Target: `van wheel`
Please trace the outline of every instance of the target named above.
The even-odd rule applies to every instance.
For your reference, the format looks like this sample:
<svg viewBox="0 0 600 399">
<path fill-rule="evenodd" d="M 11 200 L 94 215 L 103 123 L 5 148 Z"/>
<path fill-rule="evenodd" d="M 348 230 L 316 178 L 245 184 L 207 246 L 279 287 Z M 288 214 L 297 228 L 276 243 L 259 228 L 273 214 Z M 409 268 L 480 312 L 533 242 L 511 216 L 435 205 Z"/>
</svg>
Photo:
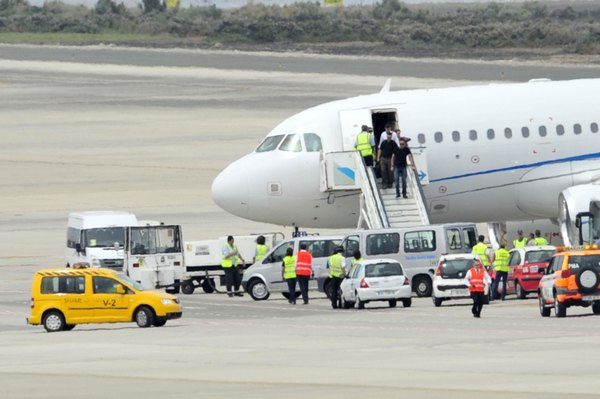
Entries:
<svg viewBox="0 0 600 399">
<path fill-rule="evenodd" d="M 556 293 L 554 295 L 554 300 L 555 316 L 559 318 L 566 317 L 566 304 L 562 303 L 559 302 Z"/>
<path fill-rule="evenodd" d="M 391 308 L 393 308 L 397 306 L 397 300 L 395 299 L 388 301 L 390 309 Z"/>
<path fill-rule="evenodd" d="M 158 320 L 153 322 L 153 326 L 157 327 L 161 327 L 165 325 L 167 321 L 166 320 L 162 320 L 158 321 Z"/>
<path fill-rule="evenodd" d="M 66 325 L 63 314 L 58 311 L 54 310 L 46 313 L 43 318 L 43 325 L 47 332 L 56 332 L 61 331 L 65 329 Z"/>
<path fill-rule="evenodd" d="M 426 276 L 422 276 L 414 279 L 414 285 L 417 296 L 422 297 L 428 297 L 432 295 L 432 282 L 430 278 Z"/>
<path fill-rule="evenodd" d="M 595 302 L 592 306 L 593 313 L 596 315 L 599 315 L 600 313 L 600 302 Z"/>
<path fill-rule="evenodd" d="M 141 306 L 143 307 L 138 308 L 134 314 L 134 318 L 138 326 L 142 328 L 146 328 L 151 326 L 154 322 L 154 315 L 151 309 L 145 306 Z"/>
<path fill-rule="evenodd" d="M 184 294 L 189 295 L 194 293 L 195 288 L 192 280 L 184 280 L 181 284 L 181 292 Z"/>
<path fill-rule="evenodd" d="M 527 295 L 527 292 L 522 288 L 521 284 L 517 281 L 515 284 L 515 289 L 516 295 L 518 299 L 526 299 Z"/>
<path fill-rule="evenodd" d="M 551 309 L 545 306 L 545 301 L 540 292 L 538 295 L 539 305 L 539 307 L 540 313 L 542 317 L 549 317 L 551 312 Z"/>
<path fill-rule="evenodd" d="M 265 300 L 269 298 L 270 294 L 265 283 L 261 280 L 257 278 L 253 278 L 255 279 L 250 280 L 248 284 L 248 291 L 251 297 L 256 301 Z"/>
<path fill-rule="evenodd" d="M 214 286 L 210 280 L 208 279 L 204 279 L 202 283 L 202 288 L 204 292 L 209 294 L 214 292 L 215 291 Z"/>
<path fill-rule="evenodd" d="M 410 298 L 405 298 L 407 299 L 402 299 L 403 306 L 404 308 L 408 308 L 411 307 L 412 303 L 412 299 Z"/>
<path fill-rule="evenodd" d="M 442 303 L 442 299 L 441 298 L 437 298 L 434 296 L 432 296 L 432 300 L 435 307 L 440 307 Z"/>
</svg>

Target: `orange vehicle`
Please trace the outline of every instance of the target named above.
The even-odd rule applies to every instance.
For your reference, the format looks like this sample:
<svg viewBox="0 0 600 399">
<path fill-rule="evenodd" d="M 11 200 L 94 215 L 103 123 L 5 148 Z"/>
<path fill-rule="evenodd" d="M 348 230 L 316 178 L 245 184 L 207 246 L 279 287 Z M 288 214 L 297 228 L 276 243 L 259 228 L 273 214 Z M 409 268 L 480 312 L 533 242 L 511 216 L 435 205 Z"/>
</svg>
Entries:
<svg viewBox="0 0 600 399">
<path fill-rule="evenodd" d="M 578 248 L 557 248 L 557 252 L 553 256 L 538 287 L 539 308 L 541 316 L 546 317 L 550 315 L 552 306 L 554 308 L 556 317 L 566 317 L 567 307 L 576 306 L 586 307 L 591 306 L 594 314 L 600 314 L 600 250 L 594 245 Z"/>
</svg>

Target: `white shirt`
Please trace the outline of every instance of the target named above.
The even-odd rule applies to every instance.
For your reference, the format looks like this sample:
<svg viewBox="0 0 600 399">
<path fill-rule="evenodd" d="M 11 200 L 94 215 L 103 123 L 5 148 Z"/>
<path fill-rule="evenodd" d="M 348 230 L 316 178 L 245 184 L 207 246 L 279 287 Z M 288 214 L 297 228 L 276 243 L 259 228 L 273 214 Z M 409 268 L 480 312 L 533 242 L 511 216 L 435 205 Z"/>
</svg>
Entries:
<svg viewBox="0 0 600 399">
<path fill-rule="evenodd" d="M 490 285 L 492 282 L 488 272 L 487 272 L 484 267 L 484 284 L 486 285 Z M 470 268 L 465 277 L 468 286 L 470 287 L 471 285 L 470 280 L 471 282 L 471 270 Z"/>
<path fill-rule="evenodd" d="M 378 147 L 379 148 L 380 148 L 382 143 L 387 139 L 387 132 L 385 131 L 381 133 L 380 140 Z M 399 147 L 399 139 L 396 133 L 397 132 L 392 132 L 392 139 Z"/>
</svg>

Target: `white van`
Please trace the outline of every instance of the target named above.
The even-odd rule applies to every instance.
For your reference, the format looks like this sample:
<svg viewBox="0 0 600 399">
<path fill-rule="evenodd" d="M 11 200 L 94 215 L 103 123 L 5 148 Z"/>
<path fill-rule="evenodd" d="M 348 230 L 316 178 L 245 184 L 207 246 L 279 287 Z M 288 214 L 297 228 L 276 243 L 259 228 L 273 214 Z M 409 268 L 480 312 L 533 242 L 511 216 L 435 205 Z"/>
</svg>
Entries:
<svg viewBox="0 0 600 399">
<path fill-rule="evenodd" d="M 471 252 L 472 248 L 476 243 L 477 235 L 476 225 L 472 223 L 454 223 L 450 224 L 429 225 L 406 228 L 395 228 L 376 230 L 359 230 L 346 236 L 342 244 L 348 262 L 353 258 L 354 250 L 359 249 L 364 260 L 384 257 L 399 260 L 406 274 L 411 280 L 411 286 L 419 297 L 431 296 L 432 290 L 432 277 L 437 266 L 438 260 L 441 254 Z M 320 289 L 327 291 L 327 278 L 323 282 L 319 282 Z"/>
<path fill-rule="evenodd" d="M 310 280 L 309 289 L 317 289 L 316 279 L 325 275 L 329 275 L 326 267 L 328 257 L 332 254 L 335 247 L 341 244 L 343 236 L 306 236 L 291 239 L 283 242 L 271 250 L 262 260 L 257 262 L 244 271 L 242 285 L 245 291 L 249 293 L 254 300 L 265 300 L 269 297 L 271 292 L 282 292 L 284 297 L 288 297 L 287 286 L 281 275 L 282 262 L 288 248 L 293 248 L 295 255 L 299 250 L 300 244 L 306 244 L 308 251 L 313 255 L 313 263 L 312 265 L 314 277 Z"/>
<path fill-rule="evenodd" d="M 92 211 L 86 212 L 70 213 L 68 218 L 66 256 L 66 266 L 70 267 L 77 263 L 87 263 L 92 267 L 105 267 L 120 271 L 123 269 L 125 231 L 125 227 L 139 225 L 136 216 L 132 213 L 121 211 Z"/>
</svg>

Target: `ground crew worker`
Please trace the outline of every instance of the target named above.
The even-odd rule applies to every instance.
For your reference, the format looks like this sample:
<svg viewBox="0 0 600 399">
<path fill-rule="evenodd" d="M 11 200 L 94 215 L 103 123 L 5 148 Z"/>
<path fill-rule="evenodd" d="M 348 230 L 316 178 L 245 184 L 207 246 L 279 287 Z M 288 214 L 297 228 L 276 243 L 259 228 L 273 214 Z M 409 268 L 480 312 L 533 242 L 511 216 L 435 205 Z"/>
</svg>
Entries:
<svg viewBox="0 0 600 399">
<path fill-rule="evenodd" d="M 476 258 L 473 266 L 467 273 L 466 278 L 470 294 L 473 301 L 472 311 L 473 317 L 480 318 L 485 298 L 485 287 L 492 283 L 489 275 L 478 258 Z"/>
<path fill-rule="evenodd" d="M 534 233 L 530 233 L 528 236 L 528 239 L 527 246 L 532 246 L 536 245 L 535 241 L 535 237 Z"/>
<path fill-rule="evenodd" d="M 355 150 L 360 151 L 366 166 L 373 166 L 373 158 L 375 146 L 375 141 L 372 133 L 369 132 L 369 127 L 366 125 L 362 125 L 361 132 L 357 136 L 355 142 Z"/>
<path fill-rule="evenodd" d="M 501 300 L 504 301 L 505 300 L 507 280 L 508 276 L 509 268 L 509 260 L 510 254 L 505 248 L 505 244 L 501 244 L 499 249 L 495 253 L 494 260 L 495 278 L 493 282 L 492 289 L 492 300 L 496 300 L 498 296 L 498 286 L 501 279 L 502 281 L 502 287 Z"/>
<path fill-rule="evenodd" d="M 482 264 L 486 270 L 489 268 L 491 262 L 486 252 L 487 252 L 487 246 L 484 242 L 485 238 L 483 235 L 479 235 L 478 238 L 478 242 L 477 244 L 473 246 L 472 251 L 473 254 L 478 255 Z"/>
<path fill-rule="evenodd" d="M 289 247 L 286 251 L 286 255 L 283 259 L 282 266 L 282 277 L 287 283 L 289 295 L 288 302 L 294 305 L 296 304 L 296 260 L 293 254 L 293 248 Z"/>
<path fill-rule="evenodd" d="M 538 246 L 544 245 L 548 245 L 548 241 L 543 237 L 542 238 L 541 233 L 539 229 L 538 229 L 536 230 L 535 231 L 535 237 L 534 242 L 535 240 L 535 245 L 540 245 Z"/>
<path fill-rule="evenodd" d="M 527 238 L 523 236 L 523 232 L 522 230 L 518 230 L 517 235 L 518 233 L 518 238 L 513 241 L 513 247 L 516 248 L 523 248 L 526 246 L 527 246 L 528 239 Z"/>
<path fill-rule="evenodd" d="M 300 290 L 304 305 L 309 303 L 308 290 L 309 281 L 312 275 L 312 254 L 306 250 L 306 244 L 300 244 L 300 249 L 296 256 L 296 276 Z"/>
<path fill-rule="evenodd" d="M 353 252 L 353 258 L 351 261 L 351 267 L 352 267 L 358 262 L 364 261 L 363 260 L 360 250 L 359 251 L 358 249 Z"/>
<path fill-rule="evenodd" d="M 331 294 L 331 303 L 333 309 L 337 309 L 339 300 L 339 290 L 341 283 L 345 277 L 345 259 L 342 254 L 344 248 L 340 247 L 336 247 L 333 254 L 328 258 L 328 265 L 329 271 L 330 283 L 332 287 Z"/>
<path fill-rule="evenodd" d="M 253 263 L 255 263 L 258 261 L 262 260 L 265 256 L 269 249 L 269 248 L 265 243 L 265 236 L 261 235 L 257 237 L 256 242 L 257 244 L 255 250 L 255 254 L 253 259 Z"/>
<path fill-rule="evenodd" d="M 238 259 L 242 261 L 242 266 L 245 266 L 245 261 L 239 253 L 233 237 L 228 235 L 227 242 L 222 249 L 222 260 L 221 265 L 224 270 L 228 297 L 239 296 L 243 296 L 243 293 L 239 290 L 241 281 L 241 275 L 239 272 L 238 263 Z M 231 290 L 233 285 L 234 291 Z"/>
</svg>

